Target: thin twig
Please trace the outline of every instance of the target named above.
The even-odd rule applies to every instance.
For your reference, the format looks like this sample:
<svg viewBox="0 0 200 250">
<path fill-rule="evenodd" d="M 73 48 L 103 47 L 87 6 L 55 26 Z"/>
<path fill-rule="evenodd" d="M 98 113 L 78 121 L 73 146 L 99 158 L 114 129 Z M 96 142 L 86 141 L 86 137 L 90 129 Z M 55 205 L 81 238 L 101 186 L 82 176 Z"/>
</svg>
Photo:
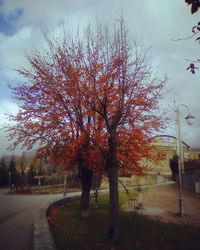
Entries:
<svg viewBox="0 0 200 250">
<path fill-rule="evenodd" d="M 172 41 L 179 41 L 186 40 L 190 39 L 196 35 L 197 33 L 194 34 L 188 37 L 175 39 L 169 39 Z"/>
</svg>

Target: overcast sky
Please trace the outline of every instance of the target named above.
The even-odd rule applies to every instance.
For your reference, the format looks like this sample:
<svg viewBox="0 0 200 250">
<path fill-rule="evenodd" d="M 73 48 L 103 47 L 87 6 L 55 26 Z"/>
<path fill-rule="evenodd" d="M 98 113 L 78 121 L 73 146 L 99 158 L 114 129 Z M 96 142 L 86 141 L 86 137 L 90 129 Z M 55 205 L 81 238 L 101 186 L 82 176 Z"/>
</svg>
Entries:
<svg viewBox="0 0 200 250">
<path fill-rule="evenodd" d="M 26 61 L 24 57 L 24 51 L 30 51 L 38 46 L 41 42 L 42 31 L 46 31 L 53 27 L 59 27 L 62 23 L 66 23 L 70 20 L 76 20 L 81 23 L 93 22 L 96 20 L 112 20 L 123 12 L 124 17 L 131 32 L 138 39 L 144 42 L 147 46 L 151 46 L 150 52 L 153 64 L 161 76 L 167 73 L 168 79 L 166 88 L 167 90 L 163 100 L 164 105 L 169 105 L 169 116 L 171 119 L 171 124 L 162 134 L 176 135 L 175 122 L 175 114 L 173 108 L 173 103 L 175 99 L 177 104 L 186 104 L 190 109 L 192 114 L 196 116 L 195 124 L 190 128 L 185 122 L 184 118 L 187 114 L 187 110 L 183 108 L 181 113 L 182 119 L 181 123 L 183 136 L 183 140 L 188 144 L 192 146 L 200 145 L 200 71 L 194 75 L 185 70 L 190 63 L 184 59 L 196 59 L 200 58 L 199 53 L 200 45 L 192 39 L 175 42 L 170 39 L 183 38 L 190 36 L 192 27 L 200 21 L 199 14 L 191 15 L 190 8 L 186 5 L 184 0 L 164 0 L 160 1 L 156 0 L 147 0 L 143 1 L 139 0 L 0 0 L 0 128 L 7 122 L 4 113 L 6 112 L 17 113 L 17 106 L 12 99 L 7 84 L 19 81 L 19 76 L 11 69 L 26 66 Z M 6 148 L 8 145 L 4 132 L 0 131 L 0 155 L 6 153 Z"/>
</svg>

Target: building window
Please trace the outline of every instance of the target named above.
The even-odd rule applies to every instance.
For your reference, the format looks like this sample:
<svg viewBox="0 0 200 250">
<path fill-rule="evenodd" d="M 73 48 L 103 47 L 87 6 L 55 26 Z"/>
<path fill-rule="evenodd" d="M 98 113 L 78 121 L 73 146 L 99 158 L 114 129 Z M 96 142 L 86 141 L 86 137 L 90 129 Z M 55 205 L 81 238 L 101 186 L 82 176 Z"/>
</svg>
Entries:
<svg viewBox="0 0 200 250">
<path fill-rule="evenodd" d="M 171 140 L 171 138 L 169 137 L 163 137 L 163 141 L 168 144 L 170 144 Z"/>
<path fill-rule="evenodd" d="M 184 152 L 184 159 L 190 159 L 190 153 L 188 152 Z"/>
<path fill-rule="evenodd" d="M 159 160 L 163 160 L 166 159 L 166 152 L 158 152 L 157 156 Z"/>
</svg>

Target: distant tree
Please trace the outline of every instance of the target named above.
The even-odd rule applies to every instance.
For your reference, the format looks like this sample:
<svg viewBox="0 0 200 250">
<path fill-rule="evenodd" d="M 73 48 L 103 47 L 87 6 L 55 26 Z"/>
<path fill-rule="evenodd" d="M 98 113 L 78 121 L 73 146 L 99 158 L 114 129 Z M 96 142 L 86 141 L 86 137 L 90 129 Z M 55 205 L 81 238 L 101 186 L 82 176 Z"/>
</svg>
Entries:
<svg viewBox="0 0 200 250">
<path fill-rule="evenodd" d="M 41 163 L 37 172 L 37 175 L 42 176 L 43 176 L 43 171 Z"/>
<path fill-rule="evenodd" d="M 7 167 L 4 156 L 1 160 L 0 165 L 0 186 L 4 186 L 8 185 L 9 175 Z"/>
<path fill-rule="evenodd" d="M 19 177 L 18 173 L 16 169 L 16 163 L 14 157 L 14 155 L 11 159 L 10 163 L 9 164 L 9 168 L 8 170 L 11 174 L 11 186 L 12 184 L 16 185 L 18 180 L 19 183 Z"/>
<path fill-rule="evenodd" d="M 177 175 L 179 171 L 178 166 L 178 156 L 176 155 L 174 155 L 172 159 L 169 160 L 170 167 L 172 172 L 172 178 L 174 182 L 176 179 L 176 175 Z"/>
<path fill-rule="evenodd" d="M 32 185 L 36 183 L 35 179 L 34 178 L 36 174 L 36 171 L 33 163 L 31 163 L 28 173 L 28 179 L 29 185 Z"/>
<path fill-rule="evenodd" d="M 20 160 L 21 169 L 20 176 L 20 185 L 22 190 L 25 188 L 23 187 L 27 184 L 25 183 L 26 181 L 25 171 L 26 163 L 25 153 L 23 153 Z"/>
</svg>

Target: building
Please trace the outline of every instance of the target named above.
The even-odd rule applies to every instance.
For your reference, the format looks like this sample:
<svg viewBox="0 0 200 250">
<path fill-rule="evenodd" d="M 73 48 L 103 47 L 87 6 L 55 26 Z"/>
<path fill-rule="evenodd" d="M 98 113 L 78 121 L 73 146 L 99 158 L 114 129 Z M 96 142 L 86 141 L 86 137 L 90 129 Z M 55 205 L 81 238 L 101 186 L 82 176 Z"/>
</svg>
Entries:
<svg viewBox="0 0 200 250">
<path fill-rule="evenodd" d="M 158 176 L 157 178 L 164 176 L 168 178 L 172 175 L 169 162 L 177 152 L 177 150 L 178 142 L 176 137 L 168 135 L 160 135 L 155 137 L 154 136 L 152 145 L 154 146 L 153 153 L 157 156 L 157 160 L 158 161 L 154 162 L 147 161 L 148 167 L 151 168 L 150 173 Z M 184 161 L 186 161 L 190 159 L 195 160 L 193 159 L 198 160 L 200 155 L 199 152 L 200 151 L 192 150 L 190 146 L 184 142 L 182 142 L 183 152 Z"/>
<path fill-rule="evenodd" d="M 139 176 L 133 175 L 128 177 L 124 177 L 120 176 L 120 181 L 122 181 L 125 186 L 134 186 L 164 182 L 170 180 L 172 180 L 172 172 L 170 166 L 170 158 L 171 160 L 176 153 L 177 155 L 177 150 L 178 142 L 176 137 L 168 135 L 160 135 L 153 138 L 152 137 L 153 141 L 152 144 L 153 148 L 152 153 L 155 156 L 156 160 L 152 161 L 145 159 L 142 160 L 143 164 L 147 166 L 150 170 L 143 176 Z M 184 142 L 182 142 L 183 149 L 184 161 L 191 160 L 196 160 L 200 159 L 200 151 L 196 150 L 192 150 L 190 146 Z"/>
</svg>

